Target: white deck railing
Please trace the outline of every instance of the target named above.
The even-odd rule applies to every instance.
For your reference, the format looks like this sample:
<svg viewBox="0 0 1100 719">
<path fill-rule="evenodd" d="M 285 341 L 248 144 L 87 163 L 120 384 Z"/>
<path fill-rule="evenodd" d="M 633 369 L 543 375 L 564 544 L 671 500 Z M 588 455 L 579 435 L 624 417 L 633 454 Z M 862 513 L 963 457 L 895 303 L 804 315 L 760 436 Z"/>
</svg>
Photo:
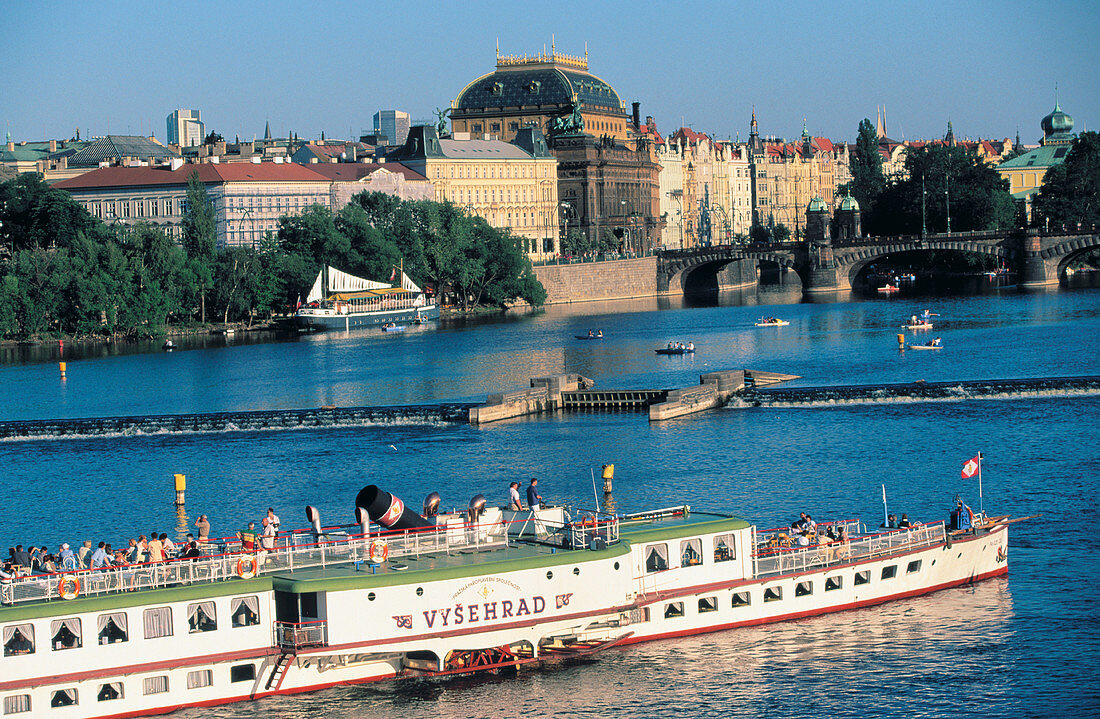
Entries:
<svg viewBox="0 0 1100 719">
<path fill-rule="evenodd" d="M 852 538 L 847 541 L 803 547 L 769 547 L 766 543 L 757 545 L 754 557 L 756 578 L 790 574 L 802 572 L 935 545 L 945 541 L 946 533 L 943 521 L 933 524 L 924 524 L 905 529 L 900 529 Z M 846 528 L 849 534 L 858 522 L 844 522 Z"/>
</svg>

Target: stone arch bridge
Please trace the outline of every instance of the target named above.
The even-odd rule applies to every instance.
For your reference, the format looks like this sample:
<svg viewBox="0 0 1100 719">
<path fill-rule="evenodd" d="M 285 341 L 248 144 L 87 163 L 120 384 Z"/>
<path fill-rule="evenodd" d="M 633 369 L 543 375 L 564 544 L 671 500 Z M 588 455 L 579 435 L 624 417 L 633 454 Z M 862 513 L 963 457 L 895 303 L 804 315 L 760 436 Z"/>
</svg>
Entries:
<svg viewBox="0 0 1100 719">
<path fill-rule="evenodd" d="M 1079 230 L 1028 230 L 957 233 L 843 240 L 742 245 L 726 245 L 660 252 L 657 263 L 657 291 L 663 294 L 679 294 L 689 287 L 697 273 L 717 274 L 732 262 L 772 263 L 798 273 L 805 293 L 826 293 L 850 290 L 853 281 L 865 266 L 889 255 L 903 252 L 949 250 L 978 253 L 1002 259 L 1017 271 L 1021 287 L 1055 286 L 1067 265 L 1081 254 L 1100 247 L 1100 227 Z"/>
</svg>

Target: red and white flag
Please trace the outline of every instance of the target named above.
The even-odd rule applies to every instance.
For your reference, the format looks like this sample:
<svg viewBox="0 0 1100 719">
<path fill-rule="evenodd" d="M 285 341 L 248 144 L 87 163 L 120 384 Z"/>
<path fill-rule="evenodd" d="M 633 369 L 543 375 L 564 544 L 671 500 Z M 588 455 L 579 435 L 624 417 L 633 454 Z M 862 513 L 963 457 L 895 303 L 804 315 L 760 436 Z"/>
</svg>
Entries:
<svg viewBox="0 0 1100 719">
<path fill-rule="evenodd" d="M 961 474 L 962 478 L 970 478 L 979 472 L 981 455 L 980 453 L 976 456 L 967 461 L 963 466 Z"/>
<path fill-rule="evenodd" d="M 395 266 L 391 272 L 391 275 L 389 279 L 390 282 L 393 282 L 395 280 L 397 272 L 397 268 Z"/>
</svg>

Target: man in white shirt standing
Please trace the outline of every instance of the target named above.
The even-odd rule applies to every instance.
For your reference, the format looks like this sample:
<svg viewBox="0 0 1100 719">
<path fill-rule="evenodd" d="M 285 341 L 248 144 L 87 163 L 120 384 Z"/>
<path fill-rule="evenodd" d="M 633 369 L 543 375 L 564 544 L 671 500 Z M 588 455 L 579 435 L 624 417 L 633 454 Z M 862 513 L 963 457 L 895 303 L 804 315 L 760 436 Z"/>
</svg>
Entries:
<svg viewBox="0 0 1100 719">
<path fill-rule="evenodd" d="M 522 507 L 519 490 L 520 485 L 519 482 L 511 481 L 509 489 L 509 509 L 515 511 L 521 511 Z"/>
</svg>

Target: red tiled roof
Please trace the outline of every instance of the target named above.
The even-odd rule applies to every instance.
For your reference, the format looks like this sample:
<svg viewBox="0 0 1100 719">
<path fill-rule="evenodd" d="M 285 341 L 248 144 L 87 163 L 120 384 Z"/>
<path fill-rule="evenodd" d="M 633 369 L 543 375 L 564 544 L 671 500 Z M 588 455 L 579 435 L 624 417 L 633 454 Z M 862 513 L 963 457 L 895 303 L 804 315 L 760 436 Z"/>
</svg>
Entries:
<svg viewBox="0 0 1100 719">
<path fill-rule="evenodd" d="M 309 169 L 333 181 L 344 182 L 355 182 L 374 173 L 380 169 L 403 175 L 407 181 L 427 182 L 428 178 L 400 163 L 394 162 L 384 163 L 321 163 L 308 165 Z"/>
<path fill-rule="evenodd" d="M 327 178 L 302 165 L 291 163 L 264 163 L 186 164 L 176 170 L 171 170 L 167 167 L 112 167 L 100 168 L 57 183 L 53 186 L 64 190 L 106 187 L 154 186 L 165 185 L 186 185 L 192 173 L 196 173 L 204 184 L 217 184 L 229 182 L 329 182 Z"/>
</svg>

